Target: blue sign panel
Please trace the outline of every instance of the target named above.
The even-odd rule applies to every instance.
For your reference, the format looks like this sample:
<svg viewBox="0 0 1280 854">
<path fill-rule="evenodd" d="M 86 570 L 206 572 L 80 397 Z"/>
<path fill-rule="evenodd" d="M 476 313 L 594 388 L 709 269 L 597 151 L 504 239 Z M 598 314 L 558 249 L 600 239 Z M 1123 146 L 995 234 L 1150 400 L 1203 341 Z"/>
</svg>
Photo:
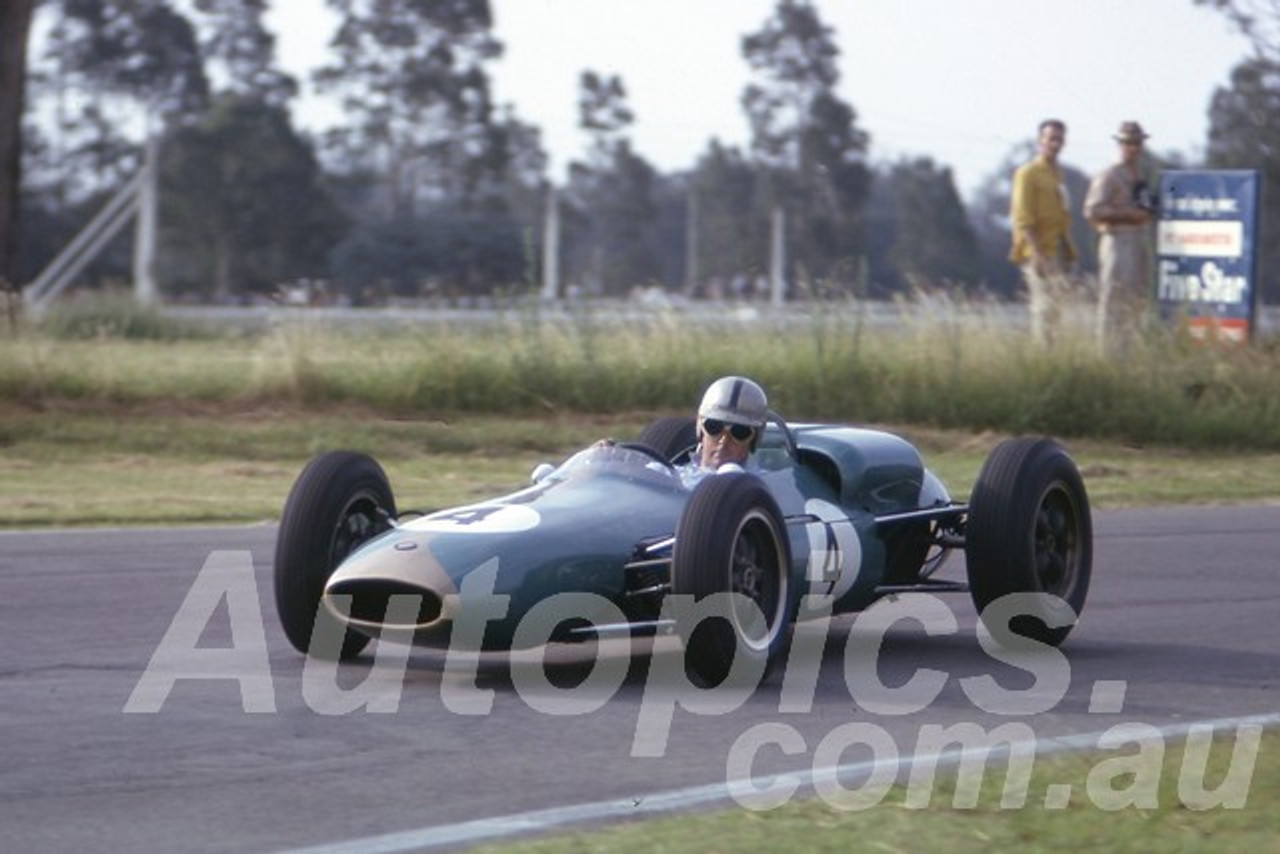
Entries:
<svg viewBox="0 0 1280 854">
<path fill-rule="evenodd" d="M 1252 333 L 1258 287 L 1256 281 L 1256 246 L 1259 179 L 1256 171 L 1223 170 L 1219 171 L 1169 171 L 1161 174 L 1157 247 L 1156 294 L 1162 316 L 1171 323 L 1186 323 L 1193 336 L 1245 342 Z"/>
</svg>

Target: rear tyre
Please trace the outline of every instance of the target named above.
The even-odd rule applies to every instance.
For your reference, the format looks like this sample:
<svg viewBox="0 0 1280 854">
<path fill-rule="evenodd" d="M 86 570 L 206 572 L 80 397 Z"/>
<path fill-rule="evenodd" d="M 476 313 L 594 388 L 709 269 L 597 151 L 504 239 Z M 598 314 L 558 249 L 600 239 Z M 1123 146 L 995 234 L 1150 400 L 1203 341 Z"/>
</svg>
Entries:
<svg viewBox="0 0 1280 854">
<path fill-rule="evenodd" d="M 691 451 L 697 443 L 696 426 L 693 418 L 681 416 L 672 416 L 658 419 L 650 423 L 642 432 L 638 441 L 656 450 L 668 460 L 677 465 L 688 462 Z"/>
<path fill-rule="evenodd" d="M 320 605 L 325 584 L 338 565 L 359 546 L 390 528 L 390 519 L 395 517 L 395 500 L 385 472 L 373 458 L 346 450 L 321 454 L 310 461 L 297 478 L 286 501 L 281 518 L 274 560 L 274 586 L 277 612 L 289 642 L 300 652 L 311 654 L 312 640 L 319 630 L 344 634 L 338 658 L 345 660 L 356 656 L 367 644 L 370 638 L 344 628 Z"/>
<path fill-rule="evenodd" d="M 987 459 L 972 490 L 966 527 L 966 564 L 972 598 L 981 616 L 994 631 L 1003 628 L 988 621 L 987 606 L 1010 593 L 1046 593 L 1055 598 L 1007 621 L 1012 633 L 1057 647 L 1066 639 L 1083 607 L 1090 583 L 1092 562 L 1092 528 L 1089 501 L 1079 471 L 1067 452 L 1053 440 L 1024 438 L 1005 441 Z"/>
<path fill-rule="evenodd" d="M 746 473 L 710 475 L 695 488 L 678 524 L 672 566 L 672 593 L 692 595 L 696 603 L 718 593 L 734 592 L 730 607 L 716 615 L 677 625 L 685 647 L 685 668 L 691 679 L 704 686 L 721 685 L 730 675 L 736 655 L 754 659 L 743 670 L 764 677 L 784 652 L 790 620 L 790 555 L 786 527 L 777 503 L 758 476 Z"/>
</svg>

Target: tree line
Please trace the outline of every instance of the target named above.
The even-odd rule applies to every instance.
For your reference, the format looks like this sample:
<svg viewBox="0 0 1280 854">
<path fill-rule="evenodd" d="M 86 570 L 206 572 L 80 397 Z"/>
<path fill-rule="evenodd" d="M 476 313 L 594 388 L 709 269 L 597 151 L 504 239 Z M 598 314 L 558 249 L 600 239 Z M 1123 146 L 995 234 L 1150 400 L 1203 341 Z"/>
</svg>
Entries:
<svg viewBox="0 0 1280 854">
<path fill-rule="evenodd" d="M 342 105 L 343 125 L 314 136 L 298 130 L 291 109 L 300 85 L 277 65 L 274 36 L 265 23 L 270 0 L 5 0 L 0 14 L 0 277 L 13 284 L 27 283 L 139 166 L 148 135 L 159 137 L 161 202 L 158 276 L 166 296 L 226 301 L 271 296 L 287 281 L 320 281 L 333 298 L 371 303 L 395 296 L 462 298 L 537 289 L 550 199 L 558 206 L 561 280 L 582 293 L 617 296 L 654 285 L 696 296 L 757 296 L 770 269 L 772 228 L 785 228 L 786 277 L 795 293 L 890 296 L 919 285 L 1010 295 L 1017 289 L 1016 271 L 1008 263 L 1008 181 L 1014 167 L 1032 154 L 1030 140 L 1007 153 L 967 208 L 949 167 L 926 156 L 873 165 L 870 136 L 839 92 L 839 47 L 810 0 L 778 0 L 769 17 L 740 43 L 748 80 L 740 99 L 751 133 L 745 150 L 711 139 L 692 170 L 659 172 L 631 143 L 632 113 L 623 78 L 586 68 L 578 80 L 578 119 L 589 140 L 561 187 L 551 188 L 539 129 L 493 98 L 487 67 L 501 56 L 488 0 L 326 0 L 338 17 L 325 62 L 313 75 L 316 88 Z M 1267 33 L 1280 14 L 1268 0 L 1193 0 L 1217 7 L 1254 38 L 1257 53 L 1241 62 L 1212 99 L 1206 167 L 1261 168 L 1268 185 L 1280 170 L 1280 132 L 1270 120 L 1280 97 L 1280 68 Z M 86 273 L 96 283 L 128 281 L 129 248 L 123 240 Z M 1264 201 L 1264 270 L 1279 270 L 1279 198 Z M 1067 166 L 1073 198 L 1083 198 L 1087 177 Z M 29 54 L 33 17 L 43 26 L 42 52 Z M 1092 245 L 1081 221 L 1078 246 Z"/>
</svg>

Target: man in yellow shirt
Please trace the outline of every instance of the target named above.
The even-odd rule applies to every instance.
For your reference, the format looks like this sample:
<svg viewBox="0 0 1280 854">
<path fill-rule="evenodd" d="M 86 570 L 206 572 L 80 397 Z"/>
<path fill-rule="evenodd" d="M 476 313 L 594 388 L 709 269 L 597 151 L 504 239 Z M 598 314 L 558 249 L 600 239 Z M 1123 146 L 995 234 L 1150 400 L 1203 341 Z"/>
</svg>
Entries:
<svg viewBox="0 0 1280 854">
<path fill-rule="evenodd" d="M 1013 178 L 1010 213 L 1012 234 L 1011 261 L 1021 267 L 1028 289 L 1031 332 L 1034 341 L 1042 345 L 1050 343 L 1059 312 L 1057 302 L 1068 292 L 1067 269 L 1076 258 L 1076 250 L 1070 238 L 1070 217 L 1067 191 L 1058 166 L 1058 156 L 1065 142 L 1066 125 L 1058 119 L 1047 119 L 1039 125 L 1037 157 L 1017 169 Z"/>
</svg>

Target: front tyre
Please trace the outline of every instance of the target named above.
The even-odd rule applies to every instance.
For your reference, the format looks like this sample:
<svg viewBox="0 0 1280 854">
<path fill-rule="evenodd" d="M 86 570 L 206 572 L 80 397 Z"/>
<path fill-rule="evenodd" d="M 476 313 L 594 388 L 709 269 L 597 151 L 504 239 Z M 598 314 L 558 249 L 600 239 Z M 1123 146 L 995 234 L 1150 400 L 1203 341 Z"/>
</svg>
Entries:
<svg viewBox="0 0 1280 854">
<path fill-rule="evenodd" d="M 974 604 L 993 632 L 1003 629 L 989 621 L 987 607 L 1005 595 L 1017 593 L 1045 593 L 1028 612 L 1020 612 L 1007 621 L 1008 628 L 1015 634 L 1057 647 L 1072 630 L 1087 597 L 1092 565 L 1092 525 L 1088 497 L 1076 464 L 1061 446 L 1049 439 L 1020 438 L 1003 442 L 987 458 L 970 497 L 965 549 L 968 578 Z"/>
<path fill-rule="evenodd" d="M 300 652 L 311 653 L 313 636 L 320 637 L 322 632 L 343 633 L 339 656 L 342 661 L 354 657 L 366 646 L 370 638 L 344 628 L 320 605 L 324 587 L 336 567 L 360 545 L 389 529 L 395 510 L 394 497 L 384 470 L 372 457 L 348 451 L 327 452 L 312 459 L 298 476 L 285 503 L 279 528 L 274 563 L 274 586 L 277 612 L 289 642 Z"/>
<path fill-rule="evenodd" d="M 740 670 L 763 677 L 783 653 L 790 620 L 790 555 L 786 527 L 777 503 L 759 477 L 748 473 L 729 473 L 707 476 L 694 491 L 678 524 L 672 564 L 672 593 L 691 595 L 695 604 L 718 594 L 731 593 L 718 608 L 696 620 L 678 620 L 678 628 L 685 647 L 685 667 L 690 677 L 704 686 L 718 686 L 730 676 L 737 655 L 745 658 Z"/>
</svg>

